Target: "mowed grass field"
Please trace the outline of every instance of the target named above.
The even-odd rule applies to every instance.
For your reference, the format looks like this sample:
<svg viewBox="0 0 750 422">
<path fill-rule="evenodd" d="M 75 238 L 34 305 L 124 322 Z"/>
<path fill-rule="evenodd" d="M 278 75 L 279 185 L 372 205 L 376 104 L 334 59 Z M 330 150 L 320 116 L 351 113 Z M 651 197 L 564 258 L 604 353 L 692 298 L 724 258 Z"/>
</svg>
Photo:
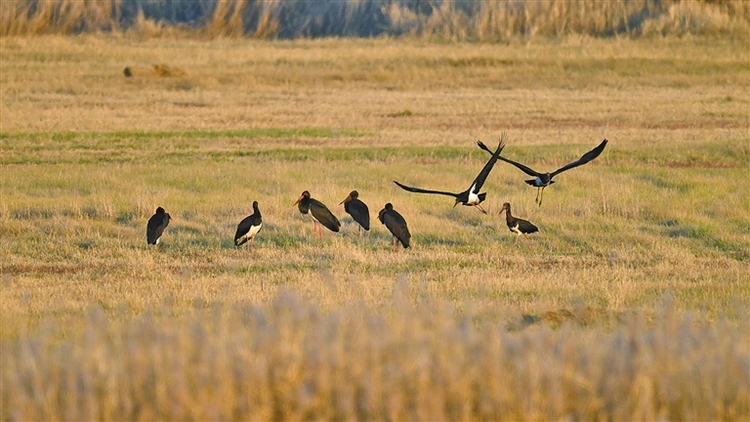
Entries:
<svg viewBox="0 0 750 422">
<path fill-rule="evenodd" d="M 713 38 L 631 40 L 572 37 L 564 40 L 497 44 L 432 43 L 402 40 L 140 40 L 127 36 L 0 38 L 1 290 L 2 419 L 508 419 L 750 419 L 750 134 L 750 55 L 744 42 Z M 499 161 L 485 183 L 487 216 L 448 197 L 410 194 L 391 182 L 458 192 L 467 188 L 488 158 L 475 141 L 495 146 L 502 132 L 510 134 L 503 155 L 539 170 L 555 170 L 608 138 L 608 146 L 597 160 L 558 176 L 539 207 L 522 171 Z M 342 232 L 313 239 L 311 221 L 292 206 L 304 189 L 326 204 L 342 220 Z M 375 218 L 387 201 L 407 219 L 413 248 L 392 253 L 390 233 Z M 259 201 L 265 224 L 252 250 L 234 247 L 232 237 L 240 220 L 252 212 L 252 200 Z M 353 188 L 370 207 L 373 228 L 363 237 L 339 204 Z M 509 201 L 515 215 L 534 222 L 541 231 L 516 245 L 498 210 Z M 173 216 L 159 250 L 146 247 L 144 226 L 158 205 Z M 158 75 L 152 65 L 168 66 L 172 74 Z"/>
</svg>

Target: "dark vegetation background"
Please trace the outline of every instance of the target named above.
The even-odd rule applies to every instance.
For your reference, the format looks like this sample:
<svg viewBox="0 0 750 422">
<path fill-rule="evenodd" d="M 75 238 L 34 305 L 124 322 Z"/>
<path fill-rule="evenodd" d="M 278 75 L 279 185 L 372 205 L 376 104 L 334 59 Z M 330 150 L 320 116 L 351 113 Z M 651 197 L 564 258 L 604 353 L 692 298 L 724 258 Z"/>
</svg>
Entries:
<svg viewBox="0 0 750 422">
<path fill-rule="evenodd" d="M 484 41 L 500 41 L 516 37 L 556 37 L 573 34 L 600 37 L 623 35 L 633 37 L 677 35 L 711 35 L 747 38 L 750 31 L 750 2 L 737 0 L 682 1 L 662 0 L 305 0 L 6 0 L 0 3 L 0 35 L 74 34 L 96 32 L 133 32 L 145 37 L 175 36 L 280 38 L 327 37 L 415 36 L 453 40 Z"/>
</svg>

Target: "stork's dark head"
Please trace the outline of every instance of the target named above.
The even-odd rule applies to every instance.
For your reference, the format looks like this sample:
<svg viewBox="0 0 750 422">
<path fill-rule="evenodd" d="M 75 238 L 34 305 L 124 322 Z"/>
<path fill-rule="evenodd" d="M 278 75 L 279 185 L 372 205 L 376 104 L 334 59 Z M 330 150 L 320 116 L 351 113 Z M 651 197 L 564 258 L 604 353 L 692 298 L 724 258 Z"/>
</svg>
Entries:
<svg viewBox="0 0 750 422">
<path fill-rule="evenodd" d="M 358 192 L 355 190 L 354 190 L 350 192 L 350 193 L 344 200 L 339 203 L 339 205 L 346 203 L 350 201 L 358 198 Z"/>
<path fill-rule="evenodd" d="M 507 202 L 505 203 L 504 203 L 500 212 L 498 213 L 501 214 L 502 214 L 502 212 L 507 210 L 510 214 L 511 210 L 511 207 L 509 203 Z"/>
<path fill-rule="evenodd" d="M 293 204 L 293 206 L 299 204 L 302 200 L 306 198 L 310 198 L 310 194 L 309 191 L 306 190 L 302 192 L 302 193 L 298 200 Z"/>
</svg>

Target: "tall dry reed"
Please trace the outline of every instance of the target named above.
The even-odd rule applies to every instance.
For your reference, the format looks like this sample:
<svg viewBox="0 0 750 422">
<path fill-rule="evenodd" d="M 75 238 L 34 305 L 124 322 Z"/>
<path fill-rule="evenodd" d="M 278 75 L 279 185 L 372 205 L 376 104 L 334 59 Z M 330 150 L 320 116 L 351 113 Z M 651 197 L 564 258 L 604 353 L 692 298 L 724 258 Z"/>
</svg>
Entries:
<svg viewBox="0 0 750 422">
<path fill-rule="evenodd" d="M 70 34 L 86 32 L 132 30 L 143 33 L 142 26 L 167 25 L 210 37 L 292 38 L 341 36 L 345 37 L 396 36 L 404 35 L 463 40 L 497 41 L 518 37 L 557 37 L 572 34 L 595 36 L 627 35 L 631 36 L 700 34 L 747 38 L 750 25 L 750 7 L 747 2 L 733 0 L 716 2 L 702 1 L 616 0 L 513 0 L 467 1 L 443 0 L 432 2 L 408 0 L 348 0 L 344 1 L 270 0 L 215 0 L 196 2 L 153 0 L 90 0 L 82 1 L 60 0 L 12 0 L 0 3 L 0 35 Z"/>
<path fill-rule="evenodd" d="M 556 331 L 544 326 L 513 331 L 473 314 L 470 308 L 461 314 L 453 311 L 448 303 L 411 304 L 401 282 L 396 282 L 390 310 L 384 313 L 353 306 L 324 312 L 289 293 L 282 293 L 267 307 L 207 308 L 181 320 L 153 313 L 129 320 L 112 320 L 99 309 L 90 310 L 83 334 L 62 339 L 56 338 L 56 327 L 2 341 L 2 420 L 263 419 L 519 420 L 523 419 L 630 420 L 746 420 L 750 415 L 750 330 L 746 318 L 737 323 L 719 322 L 708 324 L 689 314 L 672 312 L 667 305 L 650 318 L 638 313 L 621 317 L 622 323 L 611 328 L 564 325 Z"/>
</svg>

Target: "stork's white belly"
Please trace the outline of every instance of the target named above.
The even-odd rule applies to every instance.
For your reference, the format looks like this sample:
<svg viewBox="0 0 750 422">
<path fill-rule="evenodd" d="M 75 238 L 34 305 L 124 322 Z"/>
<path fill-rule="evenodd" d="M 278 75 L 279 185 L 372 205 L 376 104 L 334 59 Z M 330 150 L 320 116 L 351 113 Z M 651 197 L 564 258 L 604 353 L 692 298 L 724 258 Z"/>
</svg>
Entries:
<svg viewBox="0 0 750 422">
<path fill-rule="evenodd" d="M 252 238 L 261 230 L 262 226 L 262 224 L 255 226 L 251 226 L 251 227 L 249 231 L 245 237 Z"/>
<path fill-rule="evenodd" d="M 244 241 L 253 239 L 256 234 L 261 230 L 262 226 L 262 224 L 261 224 L 257 226 L 251 226 L 249 231 L 238 240 L 243 241 Z"/>
<path fill-rule="evenodd" d="M 467 203 L 470 205 L 476 205 L 480 203 L 480 200 L 478 195 L 478 191 L 476 188 L 476 184 L 473 184 L 469 191 L 468 199 Z"/>
</svg>

